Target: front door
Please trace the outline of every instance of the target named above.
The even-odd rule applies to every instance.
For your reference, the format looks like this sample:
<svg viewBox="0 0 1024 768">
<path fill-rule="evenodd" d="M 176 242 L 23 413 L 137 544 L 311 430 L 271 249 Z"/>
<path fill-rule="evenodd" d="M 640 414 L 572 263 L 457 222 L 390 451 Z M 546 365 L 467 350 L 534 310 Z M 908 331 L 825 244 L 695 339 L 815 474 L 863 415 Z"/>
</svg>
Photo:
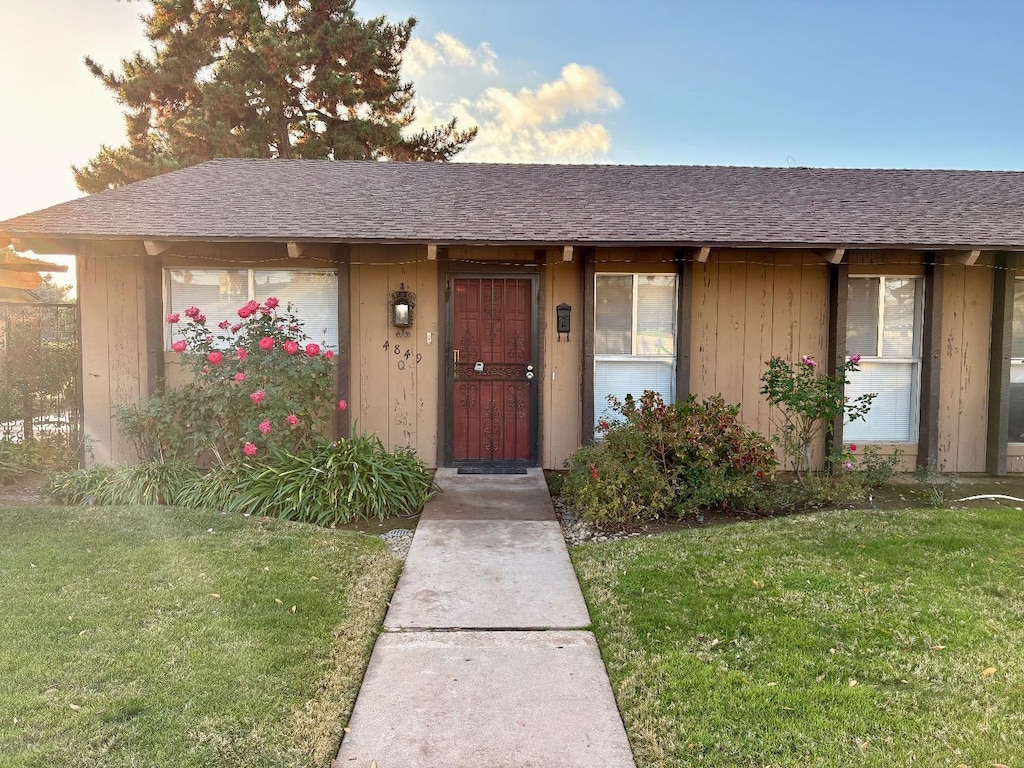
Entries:
<svg viewBox="0 0 1024 768">
<path fill-rule="evenodd" d="M 451 393 L 451 459 L 454 464 L 512 464 L 531 465 L 536 463 L 536 388 L 538 383 L 534 331 L 534 280 L 530 278 L 488 277 L 452 277 L 452 362 L 450 379 Z"/>
</svg>

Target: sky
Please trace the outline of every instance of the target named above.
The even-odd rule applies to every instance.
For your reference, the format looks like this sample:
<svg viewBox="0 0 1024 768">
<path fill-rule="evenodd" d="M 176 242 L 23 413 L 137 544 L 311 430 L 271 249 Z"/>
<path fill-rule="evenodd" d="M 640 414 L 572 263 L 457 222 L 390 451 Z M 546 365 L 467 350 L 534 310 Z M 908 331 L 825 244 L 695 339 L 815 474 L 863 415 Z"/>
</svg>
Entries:
<svg viewBox="0 0 1024 768">
<path fill-rule="evenodd" d="M 415 85 L 420 126 L 458 117 L 463 125 L 479 125 L 479 137 L 458 159 L 469 161 L 999 169 L 1024 170 L 1024 63 L 1019 39 L 1024 23 L 1024 4 L 1010 0 L 631 0 L 356 0 L 359 15 L 419 20 L 402 71 Z M 118 104 L 81 63 L 88 54 L 109 68 L 147 45 L 138 16 L 149 4 L 111 0 L 0 0 L 0 220 L 78 197 L 69 167 L 87 162 L 102 146 L 124 144 L 124 123 Z"/>
</svg>

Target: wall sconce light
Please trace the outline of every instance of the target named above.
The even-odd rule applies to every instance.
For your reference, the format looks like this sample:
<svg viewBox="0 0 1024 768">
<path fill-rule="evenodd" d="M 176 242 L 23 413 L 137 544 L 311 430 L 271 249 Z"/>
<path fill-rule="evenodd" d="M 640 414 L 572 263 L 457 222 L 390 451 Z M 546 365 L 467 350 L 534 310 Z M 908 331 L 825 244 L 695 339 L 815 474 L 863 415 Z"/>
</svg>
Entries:
<svg viewBox="0 0 1024 768">
<path fill-rule="evenodd" d="M 565 333 L 567 342 L 569 341 L 571 310 L 571 306 L 563 302 L 556 307 L 556 321 L 557 341 L 561 341 L 561 334 Z"/>
<path fill-rule="evenodd" d="M 413 313 L 415 305 L 416 294 L 408 290 L 402 282 L 399 290 L 390 291 L 391 323 L 395 328 L 407 328 L 413 325 Z"/>
</svg>

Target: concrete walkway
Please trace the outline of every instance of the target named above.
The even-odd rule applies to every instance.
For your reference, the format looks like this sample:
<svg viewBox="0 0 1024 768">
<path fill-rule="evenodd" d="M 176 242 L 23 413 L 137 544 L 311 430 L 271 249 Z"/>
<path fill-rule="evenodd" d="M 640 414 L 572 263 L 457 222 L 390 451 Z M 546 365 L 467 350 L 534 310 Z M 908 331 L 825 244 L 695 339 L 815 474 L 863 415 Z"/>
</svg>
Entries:
<svg viewBox="0 0 1024 768">
<path fill-rule="evenodd" d="M 631 768 L 635 765 L 594 636 L 586 629 L 590 621 L 540 469 L 525 475 L 457 475 L 453 469 L 440 469 L 435 479 L 441 490 L 423 511 L 405 566 L 371 659 L 337 761 L 337 766 L 392 768 Z"/>
</svg>

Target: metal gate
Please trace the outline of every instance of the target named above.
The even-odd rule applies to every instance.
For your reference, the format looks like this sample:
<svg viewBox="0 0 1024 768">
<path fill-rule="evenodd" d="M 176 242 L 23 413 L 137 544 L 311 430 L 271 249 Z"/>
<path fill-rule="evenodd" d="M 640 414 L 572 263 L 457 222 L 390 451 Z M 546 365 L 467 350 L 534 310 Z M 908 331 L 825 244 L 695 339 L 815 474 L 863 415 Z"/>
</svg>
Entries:
<svg viewBox="0 0 1024 768">
<path fill-rule="evenodd" d="M 81 393 L 77 324 L 77 306 L 69 304 L 18 303 L 0 303 L 0 439 L 15 442 L 34 439 L 77 451 L 82 440 Z"/>
</svg>

